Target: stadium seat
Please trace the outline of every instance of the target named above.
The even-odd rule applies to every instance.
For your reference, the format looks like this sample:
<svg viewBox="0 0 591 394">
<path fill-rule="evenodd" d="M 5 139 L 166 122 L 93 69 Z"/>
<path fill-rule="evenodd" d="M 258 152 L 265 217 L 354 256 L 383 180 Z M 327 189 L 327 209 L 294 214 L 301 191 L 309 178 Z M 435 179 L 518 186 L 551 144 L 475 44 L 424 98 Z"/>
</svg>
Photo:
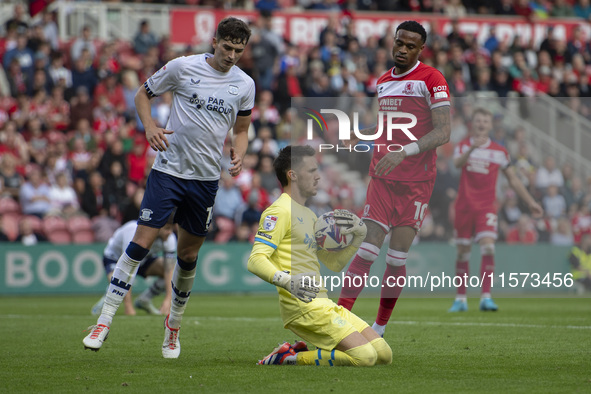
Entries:
<svg viewBox="0 0 591 394">
<path fill-rule="evenodd" d="M 43 227 L 43 220 L 36 216 L 32 215 L 26 215 L 21 218 L 23 219 L 27 219 L 30 223 L 32 227 L 33 232 L 40 233 L 44 235 L 45 235 Z"/>
<path fill-rule="evenodd" d="M 214 239 L 214 242 L 219 243 L 225 243 L 229 241 L 234 234 L 235 228 L 235 223 L 230 219 L 220 216 L 215 219 L 215 221 L 218 231 Z"/>
<path fill-rule="evenodd" d="M 56 244 L 67 244 L 72 242 L 72 238 L 68 229 L 66 221 L 62 218 L 57 216 L 49 216 L 43 219 L 43 229 L 49 241 Z"/>
<path fill-rule="evenodd" d="M 94 232 L 92 228 L 92 224 L 91 220 L 84 216 L 74 216 L 67 221 L 67 226 L 72 238 L 73 243 L 78 244 L 86 243 L 90 243 L 94 242 Z"/>
<path fill-rule="evenodd" d="M 2 227 L 4 232 L 10 241 L 14 241 L 18 237 L 19 231 L 19 222 L 21 215 L 17 213 L 10 213 L 2 215 Z"/>
<path fill-rule="evenodd" d="M 21 210 L 19 203 L 13 199 L 9 197 L 2 197 L 4 198 L 0 198 L 0 214 L 4 215 L 5 214 L 20 214 Z"/>
</svg>

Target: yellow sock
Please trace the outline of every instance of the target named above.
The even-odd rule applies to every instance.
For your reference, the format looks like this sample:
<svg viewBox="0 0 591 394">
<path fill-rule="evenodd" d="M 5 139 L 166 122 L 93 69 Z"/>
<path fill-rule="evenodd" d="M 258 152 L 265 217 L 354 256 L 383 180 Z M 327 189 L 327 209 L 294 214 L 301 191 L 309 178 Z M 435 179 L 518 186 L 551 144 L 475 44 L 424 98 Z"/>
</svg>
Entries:
<svg viewBox="0 0 591 394">
<path fill-rule="evenodd" d="M 372 366 L 376 363 L 377 355 L 376 351 L 372 345 L 369 343 L 351 349 L 345 352 L 334 349 L 330 351 L 319 349 L 312 351 L 298 352 L 296 363 L 298 365 L 336 366 Z"/>
<path fill-rule="evenodd" d="M 392 360 L 392 351 L 390 347 L 387 343 L 383 338 L 378 338 L 371 341 L 370 344 L 373 346 L 377 353 L 377 358 L 376 365 L 387 365 L 391 364 Z"/>
</svg>

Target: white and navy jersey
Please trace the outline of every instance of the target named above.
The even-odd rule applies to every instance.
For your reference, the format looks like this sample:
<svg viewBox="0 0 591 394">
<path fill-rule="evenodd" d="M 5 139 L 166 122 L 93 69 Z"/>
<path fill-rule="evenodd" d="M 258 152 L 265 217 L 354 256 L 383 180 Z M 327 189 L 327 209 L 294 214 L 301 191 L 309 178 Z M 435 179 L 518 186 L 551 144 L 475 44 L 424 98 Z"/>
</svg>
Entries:
<svg viewBox="0 0 591 394">
<path fill-rule="evenodd" d="M 158 152 L 152 168 L 179 178 L 208 181 L 220 179 L 221 169 L 222 149 L 229 130 L 234 126 L 237 116 L 241 114 L 248 115 L 254 106 L 255 90 L 254 81 L 238 67 L 234 66 L 226 73 L 215 70 L 206 61 L 212 54 L 207 53 L 173 59 L 154 74 L 143 84 L 150 98 L 169 91 L 173 93 L 173 100 L 170 115 L 165 129 L 175 132 L 166 136 L 170 145 L 165 152 Z"/>
<path fill-rule="evenodd" d="M 104 257 L 112 260 L 117 261 L 124 252 L 129 244 L 132 240 L 138 225 L 136 220 L 128 222 L 116 230 L 112 237 L 109 240 L 103 252 Z M 156 239 L 151 248 L 147 256 L 141 262 L 141 263 L 145 262 L 149 258 L 162 256 L 166 258 L 174 258 L 176 253 L 177 241 L 175 234 L 171 234 L 165 242 L 159 238 Z"/>
</svg>

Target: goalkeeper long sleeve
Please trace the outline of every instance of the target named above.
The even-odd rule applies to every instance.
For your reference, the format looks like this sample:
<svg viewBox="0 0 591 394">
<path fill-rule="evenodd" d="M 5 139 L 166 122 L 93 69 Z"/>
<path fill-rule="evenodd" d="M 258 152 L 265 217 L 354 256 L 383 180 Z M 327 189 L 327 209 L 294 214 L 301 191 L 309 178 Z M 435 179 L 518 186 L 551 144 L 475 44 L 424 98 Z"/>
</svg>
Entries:
<svg viewBox="0 0 591 394">
<path fill-rule="evenodd" d="M 273 278 L 275 274 L 278 270 L 271 262 L 266 254 L 262 252 L 257 251 L 257 245 L 256 243 L 251 254 L 248 261 L 247 267 L 249 271 L 269 283 L 272 283 Z"/>
</svg>

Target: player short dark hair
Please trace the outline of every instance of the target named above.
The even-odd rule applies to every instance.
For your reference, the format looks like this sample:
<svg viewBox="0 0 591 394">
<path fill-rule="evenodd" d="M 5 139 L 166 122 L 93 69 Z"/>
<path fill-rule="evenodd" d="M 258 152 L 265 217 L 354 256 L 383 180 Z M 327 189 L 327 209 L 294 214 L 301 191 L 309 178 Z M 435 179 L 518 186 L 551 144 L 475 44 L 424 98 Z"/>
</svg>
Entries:
<svg viewBox="0 0 591 394">
<path fill-rule="evenodd" d="M 475 109 L 472 114 L 472 120 L 474 119 L 477 114 L 479 114 L 491 117 L 492 119 L 493 117 L 493 116 L 492 112 L 484 108 L 480 107 L 479 107 Z"/>
<path fill-rule="evenodd" d="M 404 30 L 416 33 L 420 35 L 422 40 L 423 45 L 426 42 L 427 36 L 426 30 L 424 28 L 420 23 L 410 20 L 412 21 L 408 21 L 402 22 L 396 29 L 396 33 L 400 30 Z"/>
<path fill-rule="evenodd" d="M 247 44 L 251 35 L 251 31 L 247 24 L 243 21 L 239 19 L 232 17 L 227 17 L 222 20 L 218 25 L 216 33 L 216 40 L 221 40 L 221 39 L 232 42 L 234 44 Z"/>
<path fill-rule="evenodd" d="M 294 146 L 288 145 L 280 151 L 273 164 L 277 177 L 283 187 L 287 186 L 288 184 L 287 172 L 293 168 L 298 166 L 303 160 L 304 157 L 312 157 L 316 155 L 316 151 L 309 145 L 299 146 Z"/>
</svg>

